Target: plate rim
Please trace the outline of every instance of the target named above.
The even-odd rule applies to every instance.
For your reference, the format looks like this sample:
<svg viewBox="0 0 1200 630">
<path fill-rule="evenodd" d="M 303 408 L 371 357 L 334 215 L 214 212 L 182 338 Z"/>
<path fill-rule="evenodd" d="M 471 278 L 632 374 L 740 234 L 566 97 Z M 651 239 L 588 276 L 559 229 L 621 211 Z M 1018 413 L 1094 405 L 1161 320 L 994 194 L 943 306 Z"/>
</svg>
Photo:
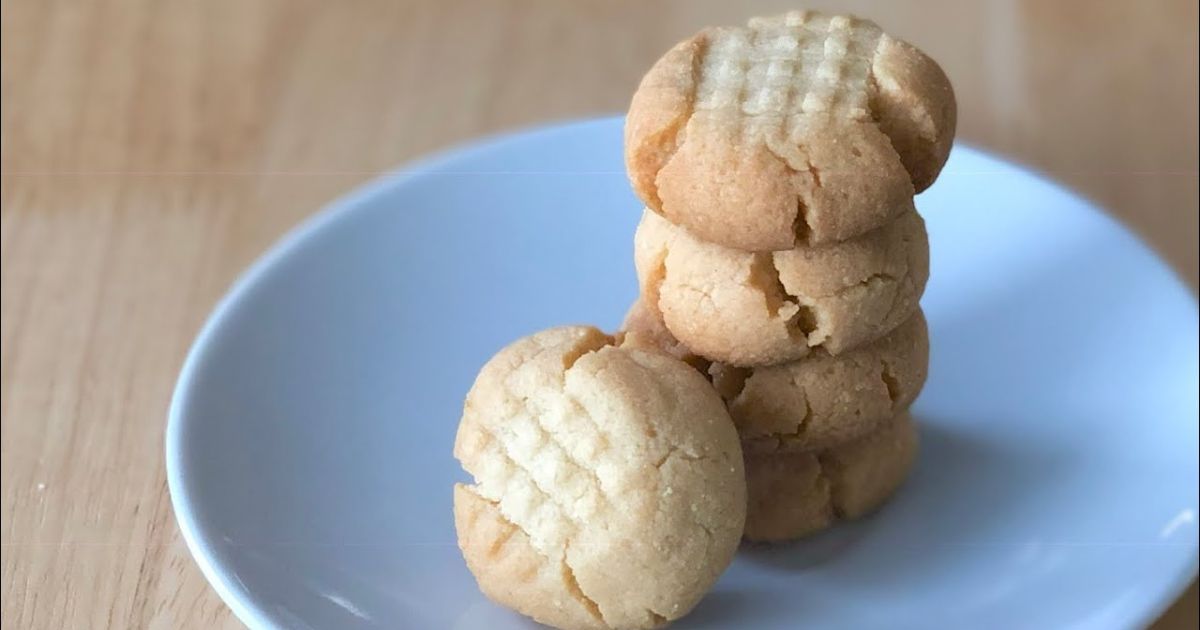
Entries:
<svg viewBox="0 0 1200 630">
<path fill-rule="evenodd" d="M 226 568 L 221 568 L 214 538 L 200 522 L 194 498 L 189 490 L 187 468 L 184 462 L 187 408 L 196 391 L 193 381 L 206 360 L 214 338 L 238 304 L 273 269 L 315 236 L 352 216 L 363 204 L 387 191 L 451 163 L 483 153 L 518 139 L 525 140 L 584 127 L 604 127 L 623 120 L 623 114 L 560 120 L 488 134 L 454 144 L 375 175 L 319 207 L 272 242 L 254 261 L 238 274 L 212 308 L 189 347 L 171 394 L 164 438 L 167 485 L 174 516 L 187 547 L 208 583 L 241 622 L 251 628 L 284 628 L 273 615 L 256 602 L 251 590 Z M 1079 200 L 1087 209 L 1138 242 L 1197 306 L 1196 295 L 1178 272 L 1138 233 L 1107 212 L 1097 202 L 1036 169 L 965 142 L 955 141 L 953 150 L 983 157 Z M 1144 597 L 1129 618 L 1132 627 L 1147 627 L 1173 605 L 1196 577 L 1200 562 L 1200 546 L 1193 542 L 1188 561 L 1180 564 L 1177 572 L 1166 581 L 1159 597 Z"/>
</svg>

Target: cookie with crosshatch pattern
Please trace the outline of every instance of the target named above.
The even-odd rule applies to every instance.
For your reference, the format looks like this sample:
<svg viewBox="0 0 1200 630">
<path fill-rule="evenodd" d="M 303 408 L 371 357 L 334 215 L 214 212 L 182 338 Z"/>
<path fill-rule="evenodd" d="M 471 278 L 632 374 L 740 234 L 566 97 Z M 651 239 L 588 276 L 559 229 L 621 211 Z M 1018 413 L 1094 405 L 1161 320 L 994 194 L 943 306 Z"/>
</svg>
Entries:
<svg viewBox="0 0 1200 630">
<path fill-rule="evenodd" d="M 736 430 L 718 394 L 699 373 L 682 362 L 651 349 L 627 345 L 589 326 L 567 326 L 539 332 L 505 347 L 484 366 L 467 396 L 453 451 L 475 482 L 454 487 L 454 515 L 460 548 L 482 591 L 491 599 L 547 624 L 562 628 L 655 628 L 682 617 L 696 605 L 731 561 L 742 534 L 746 507 L 744 464 Z"/>
<path fill-rule="evenodd" d="M 912 209 L 912 196 L 932 184 L 948 156 L 956 124 L 955 98 L 947 77 L 934 61 L 908 43 L 890 37 L 872 22 L 848 16 L 829 16 L 809 11 L 795 11 L 776 17 L 751 19 L 746 27 L 710 27 L 670 49 L 646 74 L 632 100 L 625 125 L 626 164 L 634 189 L 650 208 L 708 241 L 747 251 L 773 251 L 846 239 L 871 230 Z"/>
</svg>

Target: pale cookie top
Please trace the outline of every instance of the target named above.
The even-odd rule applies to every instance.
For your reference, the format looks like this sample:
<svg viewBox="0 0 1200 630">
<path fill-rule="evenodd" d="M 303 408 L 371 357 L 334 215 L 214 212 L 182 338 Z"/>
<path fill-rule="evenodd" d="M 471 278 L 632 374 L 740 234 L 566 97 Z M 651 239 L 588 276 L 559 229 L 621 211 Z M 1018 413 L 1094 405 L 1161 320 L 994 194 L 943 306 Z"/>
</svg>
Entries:
<svg viewBox="0 0 1200 630">
<path fill-rule="evenodd" d="M 468 395 L 453 451 L 476 484 L 456 487 L 456 522 L 464 555 L 482 590 L 491 598 L 545 623 L 568 628 L 652 628 L 683 616 L 700 600 L 731 560 L 742 531 L 746 501 L 743 465 L 737 434 L 719 396 L 700 374 L 681 362 L 653 351 L 621 346 L 594 328 L 577 326 L 547 330 L 510 344 L 485 365 Z"/>
<path fill-rule="evenodd" d="M 911 45 L 890 37 L 869 20 L 797 10 L 782 16 L 752 19 L 746 27 L 708 28 L 673 48 L 650 69 L 634 95 L 626 123 L 626 160 L 633 186 L 649 207 L 707 240 L 750 251 L 786 250 L 800 243 L 821 243 L 853 237 L 911 208 L 911 196 L 931 184 L 947 158 L 955 129 L 955 103 L 950 84 L 937 64 Z"/>
</svg>

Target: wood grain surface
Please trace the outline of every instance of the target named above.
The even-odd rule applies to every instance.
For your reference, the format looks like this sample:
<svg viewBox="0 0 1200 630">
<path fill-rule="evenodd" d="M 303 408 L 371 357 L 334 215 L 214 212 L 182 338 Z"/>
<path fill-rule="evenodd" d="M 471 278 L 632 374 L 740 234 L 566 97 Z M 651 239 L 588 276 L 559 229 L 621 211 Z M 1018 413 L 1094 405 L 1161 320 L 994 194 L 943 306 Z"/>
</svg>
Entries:
<svg viewBox="0 0 1200 630">
<path fill-rule="evenodd" d="M 748 15 L 792 8 L 788 2 L 367 2 L 120 0 L 3 1 L 2 8 L 2 421 L 2 620 L 5 628 L 222 628 L 238 624 L 204 581 L 181 541 L 166 493 L 162 434 L 168 400 L 185 351 L 209 310 L 237 273 L 281 234 L 334 196 L 400 162 L 483 133 L 558 119 L 622 111 L 643 70 L 669 45 L 707 23 L 741 23 Z M 820 3 L 820 7 L 855 10 L 921 46 L 944 65 L 960 96 L 960 138 L 1033 165 L 1097 201 L 1140 233 L 1169 260 L 1194 289 L 1197 282 L 1197 3 L 1059 0 Z M 1194 586 L 1157 627 L 1196 628 L 1198 595 Z"/>
</svg>

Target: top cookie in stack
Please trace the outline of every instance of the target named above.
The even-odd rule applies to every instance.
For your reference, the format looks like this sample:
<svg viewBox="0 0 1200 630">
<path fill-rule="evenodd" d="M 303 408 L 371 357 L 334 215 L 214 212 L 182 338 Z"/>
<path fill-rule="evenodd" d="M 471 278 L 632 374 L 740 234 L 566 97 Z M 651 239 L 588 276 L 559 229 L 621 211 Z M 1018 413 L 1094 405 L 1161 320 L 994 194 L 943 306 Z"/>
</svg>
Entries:
<svg viewBox="0 0 1200 630">
<path fill-rule="evenodd" d="M 675 46 L 650 69 L 633 97 L 626 124 L 626 163 L 634 188 L 650 209 L 706 241 L 750 252 L 776 251 L 849 239 L 879 227 L 912 209 L 912 196 L 932 184 L 948 156 L 955 127 L 955 103 L 949 81 L 935 62 L 914 47 L 891 37 L 870 21 L 797 10 L 782 16 L 752 19 L 746 27 L 711 27 Z"/>
</svg>

